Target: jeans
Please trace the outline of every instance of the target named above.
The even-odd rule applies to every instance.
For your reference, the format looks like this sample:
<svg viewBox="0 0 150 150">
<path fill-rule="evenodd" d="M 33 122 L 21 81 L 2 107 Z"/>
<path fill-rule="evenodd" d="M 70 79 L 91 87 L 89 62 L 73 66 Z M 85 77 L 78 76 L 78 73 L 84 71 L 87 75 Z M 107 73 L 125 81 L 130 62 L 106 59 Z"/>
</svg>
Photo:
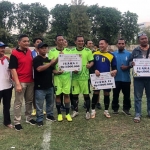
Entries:
<svg viewBox="0 0 150 150">
<path fill-rule="evenodd" d="M 149 117 L 150 115 L 150 90 L 149 92 L 150 88 L 150 77 L 140 77 L 142 78 L 138 77 L 140 78 L 136 77 L 138 78 L 134 78 L 134 97 L 135 113 L 135 117 L 141 117 L 141 105 L 143 93 L 144 88 L 145 90 L 145 91 L 147 99 L 147 110 Z"/>
<path fill-rule="evenodd" d="M 35 90 L 35 94 L 36 110 L 36 114 L 37 118 L 36 121 L 39 122 L 43 121 L 43 116 L 44 118 L 43 112 L 43 108 L 44 100 L 46 100 L 46 112 L 47 116 L 53 116 L 54 99 L 54 90 L 52 86 L 51 88 L 49 88 L 45 90 Z"/>
<path fill-rule="evenodd" d="M 112 104 L 112 108 L 114 111 L 118 111 L 119 107 L 119 95 L 121 90 L 122 90 L 123 96 L 123 110 L 129 110 L 131 107 L 130 92 L 130 86 L 131 82 L 127 82 L 117 81 L 114 83 L 116 84 L 116 88 L 113 89 L 113 97 Z"/>
</svg>

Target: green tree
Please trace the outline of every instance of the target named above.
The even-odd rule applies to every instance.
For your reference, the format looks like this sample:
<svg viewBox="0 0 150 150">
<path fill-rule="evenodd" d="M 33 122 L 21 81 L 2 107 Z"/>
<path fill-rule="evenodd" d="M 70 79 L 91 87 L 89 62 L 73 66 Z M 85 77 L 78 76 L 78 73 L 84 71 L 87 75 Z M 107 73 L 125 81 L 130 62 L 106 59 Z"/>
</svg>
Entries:
<svg viewBox="0 0 150 150">
<path fill-rule="evenodd" d="M 51 22 L 50 20 L 51 26 L 51 31 L 50 33 L 62 34 L 62 35 L 67 37 L 68 35 L 67 28 L 68 30 L 68 24 L 70 20 L 70 7 L 66 4 L 62 5 L 58 4 L 50 11 L 50 15 L 52 16 Z"/>
<path fill-rule="evenodd" d="M 123 12 L 122 17 L 120 23 L 120 31 L 121 37 L 125 37 L 124 38 L 128 44 L 134 44 L 136 42 L 136 38 L 134 37 L 136 37 L 139 30 L 137 22 L 138 20 L 138 15 L 135 13 L 133 13 L 128 11 L 124 13 Z"/>
<path fill-rule="evenodd" d="M 39 3 L 35 3 L 27 4 L 19 3 L 17 6 L 17 12 L 16 10 L 17 18 L 17 22 L 18 28 L 20 33 L 24 33 L 29 35 L 30 37 L 34 38 L 38 36 L 42 37 L 47 30 L 48 30 L 49 26 L 49 17 L 50 13 L 48 9 L 43 5 L 42 5 Z"/>
<path fill-rule="evenodd" d="M 15 9 L 15 4 L 7 1 L 1 1 L 0 4 L 0 28 L 2 28 L 8 31 L 10 31 L 14 26 L 15 28 L 15 17 L 14 13 Z"/>
<path fill-rule="evenodd" d="M 91 23 L 87 14 L 87 6 L 83 5 L 83 2 L 80 0 L 74 0 L 76 1 L 72 1 L 72 4 L 74 4 L 70 6 L 71 8 L 70 18 L 71 18 L 69 23 L 68 26 L 68 41 L 72 44 L 74 44 L 74 37 L 78 36 L 76 35 L 80 35 L 84 36 L 85 40 L 88 39 L 89 39 L 90 35 L 91 25 Z"/>
<path fill-rule="evenodd" d="M 121 12 L 114 8 L 108 7 L 100 7 L 96 4 L 97 5 L 93 5 L 88 8 L 88 14 L 92 23 L 91 32 L 92 37 L 94 42 L 98 43 L 99 39 L 104 37 L 108 39 L 109 43 L 110 44 L 114 44 L 117 37 L 118 37 L 118 33 L 120 28 L 119 23 L 121 19 Z"/>
</svg>

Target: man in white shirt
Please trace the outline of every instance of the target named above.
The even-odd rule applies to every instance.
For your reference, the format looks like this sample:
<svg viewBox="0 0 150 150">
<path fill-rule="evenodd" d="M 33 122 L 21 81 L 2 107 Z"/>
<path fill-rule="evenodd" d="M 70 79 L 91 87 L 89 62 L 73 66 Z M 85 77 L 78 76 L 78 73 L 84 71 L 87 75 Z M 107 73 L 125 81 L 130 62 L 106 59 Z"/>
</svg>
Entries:
<svg viewBox="0 0 150 150">
<path fill-rule="evenodd" d="M 11 124 L 10 113 L 10 109 L 12 93 L 12 84 L 10 75 L 10 71 L 8 67 L 9 63 L 9 59 L 8 57 L 4 55 L 5 51 L 5 49 L 6 45 L 2 42 L 0 42 L 0 73 L 1 71 L 0 80 L 0 103 L 3 98 L 3 111 L 4 119 L 3 124 L 8 127 L 11 128 L 13 128 L 13 125 Z"/>
</svg>

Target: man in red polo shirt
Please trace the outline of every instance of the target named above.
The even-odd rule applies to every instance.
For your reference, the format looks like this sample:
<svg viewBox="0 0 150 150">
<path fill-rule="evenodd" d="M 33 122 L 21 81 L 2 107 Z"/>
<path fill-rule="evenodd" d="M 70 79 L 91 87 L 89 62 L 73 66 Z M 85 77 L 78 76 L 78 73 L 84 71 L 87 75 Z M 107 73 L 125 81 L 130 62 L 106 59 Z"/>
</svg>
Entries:
<svg viewBox="0 0 150 150">
<path fill-rule="evenodd" d="M 32 106 L 34 89 L 33 74 L 32 64 L 33 62 L 31 52 L 28 47 L 29 47 L 29 39 L 27 35 L 20 35 L 18 39 L 18 48 L 12 51 L 12 53 L 10 57 L 10 62 L 9 67 L 11 70 L 12 75 L 13 77 L 15 89 L 15 93 L 14 110 L 14 120 L 15 128 L 18 132 L 19 131 L 22 129 L 23 129 L 20 123 L 21 119 L 21 108 L 23 101 L 23 97 L 25 100 L 25 109 L 26 123 L 28 123 L 32 125 L 34 125 L 37 123 L 31 117 Z"/>
</svg>

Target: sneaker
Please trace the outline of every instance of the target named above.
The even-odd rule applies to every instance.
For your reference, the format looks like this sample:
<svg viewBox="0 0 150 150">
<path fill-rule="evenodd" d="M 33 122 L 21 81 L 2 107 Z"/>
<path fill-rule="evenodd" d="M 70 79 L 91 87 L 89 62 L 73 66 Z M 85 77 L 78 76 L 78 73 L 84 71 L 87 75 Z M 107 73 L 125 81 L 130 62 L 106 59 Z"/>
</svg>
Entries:
<svg viewBox="0 0 150 150">
<path fill-rule="evenodd" d="M 30 115 L 35 116 L 36 114 L 36 109 L 33 109 L 32 114 Z"/>
<path fill-rule="evenodd" d="M 107 109 L 106 111 L 105 109 L 104 114 L 106 118 L 110 118 L 111 117 Z"/>
<path fill-rule="evenodd" d="M 32 119 L 28 121 L 26 119 L 26 123 L 29 123 L 31 125 L 35 125 L 36 123 L 36 121 Z"/>
<path fill-rule="evenodd" d="M 72 115 L 68 114 L 65 116 L 68 122 L 71 122 L 72 120 L 71 116 Z"/>
<path fill-rule="evenodd" d="M 113 114 L 119 114 L 118 110 L 115 110 L 114 109 Z"/>
<path fill-rule="evenodd" d="M 98 103 L 97 102 L 96 107 L 101 110 L 102 108 L 100 103 Z"/>
<path fill-rule="evenodd" d="M 46 115 L 46 111 L 43 111 L 43 114 Z"/>
<path fill-rule="evenodd" d="M 57 120 L 53 117 L 55 116 L 50 116 L 50 115 L 46 117 L 46 120 L 52 121 L 56 121 Z"/>
<path fill-rule="evenodd" d="M 96 115 L 96 111 L 94 110 L 92 110 L 91 113 L 91 118 L 94 119 Z"/>
<path fill-rule="evenodd" d="M 80 114 L 76 111 L 73 111 L 72 118 L 73 118 L 79 115 Z"/>
<path fill-rule="evenodd" d="M 86 116 L 85 117 L 88 121 L 90 118 L 91 117 L 89 112 L 86 112 Z"/>
<path fill-rule="evenodd" d="M 42 127 L 43 125 L 43 121 L 39 122 L 37 122 L 38 127 Z"/>
<path fill-rule="evenodd" d="M 84 108 L 86 109 L 86 102 L 84 102 L 83 107 Z"/>
<path fill-rule="evenodd" d="M 130 116 L 132 114 L 127 110 L 123 110 L 122 112 L 126 115 Z"/>
<path fill-rule="evenodd" d="M 21 125 L 22 124 L 18 124 L 13 127 L 16 129 L 14 130 L 19 131 L 23 129 Z"/>
<path fill-rule="evenodd" d="M 58 114 L 58 120 L 59 122 L 63 121 L 63 117 L 62 114 Z"/>
</svg>

